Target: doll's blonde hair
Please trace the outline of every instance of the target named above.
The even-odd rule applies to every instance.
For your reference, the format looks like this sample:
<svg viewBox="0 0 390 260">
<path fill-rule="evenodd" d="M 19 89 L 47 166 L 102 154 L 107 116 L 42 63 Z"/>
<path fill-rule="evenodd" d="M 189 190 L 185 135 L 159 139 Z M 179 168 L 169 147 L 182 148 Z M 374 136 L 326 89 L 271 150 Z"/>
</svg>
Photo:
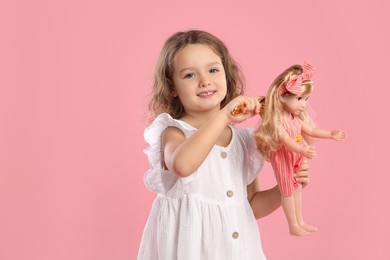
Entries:
<svg viewBox="0 0 390 260">
<path fill-rule="evenodd" d="M 255 132 L 255 137 L 258 150 L 266 160 L 269 160 L 270 153 L 280 148 L 280 134 L 278 131 L 278 127 L 282 119 L 283 111 L 283 105 L 281 101 L 280 89 L 293 77 L 300 75 L 303 71 L 302 65 L 293 65 L 287 69 L 276 78 L 271 85 L 268 91 L 267 96 L 260 101 L 262 105 L 260 115 L 263 119 Z M 310 94 L 313 90 L 314 86 L 312 80 L 302 81 L 302 94 L 305 95 Z M 314 127 L 314 123 L 306 111 L 300 112 L 299 118 L 306 123 Z M 306 135 L 302 134 L 303 137 L 307 143 L 313 143 L 314 139 Z M 287 92 L 281 95 L 283 96 L 294 95 L 293 93 Z"/>
<path fill-rule="evenodd" d="M 185 47 L 190 44 L 204 44 L 210 47 L 221 59 L 225 71 L 227 86 L 227 95 L 221 103 L 221 109 L 234 98 L 243 93 L 244 85 L 244 77 L 238 65 L 231 56 L 225 44 L 219 39 L 213 35 L 207 32 L 198 30 L 189 30 L 191 31 L 179 32 L 172 35 L 165 43 L 160 53 L 156 66 L 151 98 L 149 105 L 149 109 L 151 113 L 150 121 L 160 114 L 166 112 L 176 119 L 181 118 L 185 112 L 182 104 L 179 98 L 174 96 L 173 72 L 173 64 L 176 54 Z"/>
</svg>

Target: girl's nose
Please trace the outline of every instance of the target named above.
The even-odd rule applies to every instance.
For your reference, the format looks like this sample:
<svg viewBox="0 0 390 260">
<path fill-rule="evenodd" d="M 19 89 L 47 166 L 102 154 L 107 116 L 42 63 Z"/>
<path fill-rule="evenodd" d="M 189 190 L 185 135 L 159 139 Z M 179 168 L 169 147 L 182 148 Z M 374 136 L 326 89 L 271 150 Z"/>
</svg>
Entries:
<svg viewBox="0 0 390 260">
<path fill-rule="evenodd" d="M 199 83 L 199 87 L 205 88 L 204 87 L 210 86 L 210 84 L 211 84 L 209 79 L 207 78 L 208 77 L 203 75 L 200 79 Z"/>
<path fill-rule="evenodd" d="M 199 83 L 199 86 L 202 87 L 206 87 L 210 85 L 211 84 L 209 80 L 205 77 L 201 78 L 201 79 Z"/>
</svg>

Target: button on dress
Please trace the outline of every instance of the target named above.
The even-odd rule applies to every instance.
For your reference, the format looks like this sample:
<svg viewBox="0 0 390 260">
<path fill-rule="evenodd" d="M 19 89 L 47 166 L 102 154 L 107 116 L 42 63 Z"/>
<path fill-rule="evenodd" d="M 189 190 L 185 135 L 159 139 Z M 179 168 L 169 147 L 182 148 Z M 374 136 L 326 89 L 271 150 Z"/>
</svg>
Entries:
<svg viewBox="0 0 390 260">
<path fill-rule="evenodd" d="M 193 174 L 184 178 L 177 177 L 163 167 L 161 147 L 161 135 L 168 126 L 178 127 L 188 139 L 197 129 L 180 120 L 173 119 L 169 114 L 163 113 L 156 118 L 150 126 L 145 129 L 144 136 L 149 146 L 145 151 L 151 166 L 150 170 L 145 173 L 144 180 L 146 186 L 152 191 L 158 193 L 153 205 L 143 233 L 137 260 L 209 260 L 257 260 L 266 259 L 262 250 L 260 235 L 255 217 L 247 199 L 247 185 L 254 181 L 263 166 L 263 161 L 258 151 L 250 129 L 243 129 L 230 126 L 232 133 L 231 143 L 226 148 L 215 145 L 205 160 Z"/>
</svg>

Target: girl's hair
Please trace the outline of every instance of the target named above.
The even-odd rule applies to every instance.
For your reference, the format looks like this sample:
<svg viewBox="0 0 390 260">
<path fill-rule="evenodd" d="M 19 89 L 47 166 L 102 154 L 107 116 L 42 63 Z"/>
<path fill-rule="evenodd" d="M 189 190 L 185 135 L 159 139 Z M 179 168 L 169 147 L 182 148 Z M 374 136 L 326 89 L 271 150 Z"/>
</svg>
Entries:
<svg viewBox="0 0 390 260">
<path fill-rule="evenodd" d="M 185 112 L 181 102 L 178 97 L 173 96 L 174 89 L 173 78 L 173 64 L 176 54 L 185 47 L 190 44 L 204 44 L 210 47 L 221 59 L 225 71 L 227 84 L 227 95 L 221 103 L 221 107 L 223 107 L 234 98 L 243 93 L 244 85 L 244 77 L 238 65 L 230 55 L 226 46 L 222 41 L 208 32 L 197 30 L 189 30 L 191 31 L 179 32 L 172 35 L 165 43 L 161 51 L 157 62 L 149 107 L 151 114 L 150 120 L 153 120 L 155 117 L 164 112 L 169 114 L 176 119 L 181 118 Z"/>
<path fill-rule="evenodd" d="M 283 105 L 280 98 L 280 90 L 291 78 L 301 74 L 303 71 L 302 65 L 293 65 L 287 69 L 276 78 L 271 85 L 265 98 L 260 101 L 262 105 L 260 114 L 262 118 L 262 120 L 255 132 L 255 137 L 258 149 L 264 158 L 264 159 L 269 160 L 270 153 L 280 148 L 280 141 L 279 137 L 280 135 L 278 126 L 282 120 L 283 110 Z M 309 80 L 302 82 L 302 95 L 310 94 L 313 90 L 313 82 Z M 307 124 L 314 126 L 314 123 L 309 116 L 306 111 L 300 112 L 299 118 Z M 314 139 L 304 134 L 302 135 L 306 142 L 313 143 Z M 281 95 L 285 97 L 294 94 L 287 92 Z"/>
</svg>

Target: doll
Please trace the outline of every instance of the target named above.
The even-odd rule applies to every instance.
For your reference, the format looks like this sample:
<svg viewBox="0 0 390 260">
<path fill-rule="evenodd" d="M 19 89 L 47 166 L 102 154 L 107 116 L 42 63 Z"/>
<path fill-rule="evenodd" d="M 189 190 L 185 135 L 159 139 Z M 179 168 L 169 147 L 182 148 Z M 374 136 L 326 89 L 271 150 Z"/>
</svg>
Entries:
<svg viewBox="0 0 390 260">
<path fill-rule="evenodd" d="M 313 75 L 314 69 L 310 64 L 305 61 L 303 66 L 298 65 L 294 65 L 287 69 L 276 78 L 270 87 L 266 97 L 262 101 L 262 108 L 260 113 L 262 120 L 258 128 L 255 132 L 255 137 L 257 145 L 259 151 L 265 159 L 271 162 L 281 194 L 282 207 L 288 222 L 290 235 L 301 236 L 307 235 L 318 230 L 317 228 L 304 222 L 302 215 L 301 185 L 297 183 L 293 176 L 296 171 L 305 160 L 314 158 L 316 154 L 314 149 L 311 145 L 316 138 L 320 138 L 338 140 L 345 140 L 347 136 L 345 132 L 338 130 L 329 131 L 315 128 L 313 123 L 306 111 L 306 103 L 313 89 L 313 83 L 311 79 Z"/>
</svg>

